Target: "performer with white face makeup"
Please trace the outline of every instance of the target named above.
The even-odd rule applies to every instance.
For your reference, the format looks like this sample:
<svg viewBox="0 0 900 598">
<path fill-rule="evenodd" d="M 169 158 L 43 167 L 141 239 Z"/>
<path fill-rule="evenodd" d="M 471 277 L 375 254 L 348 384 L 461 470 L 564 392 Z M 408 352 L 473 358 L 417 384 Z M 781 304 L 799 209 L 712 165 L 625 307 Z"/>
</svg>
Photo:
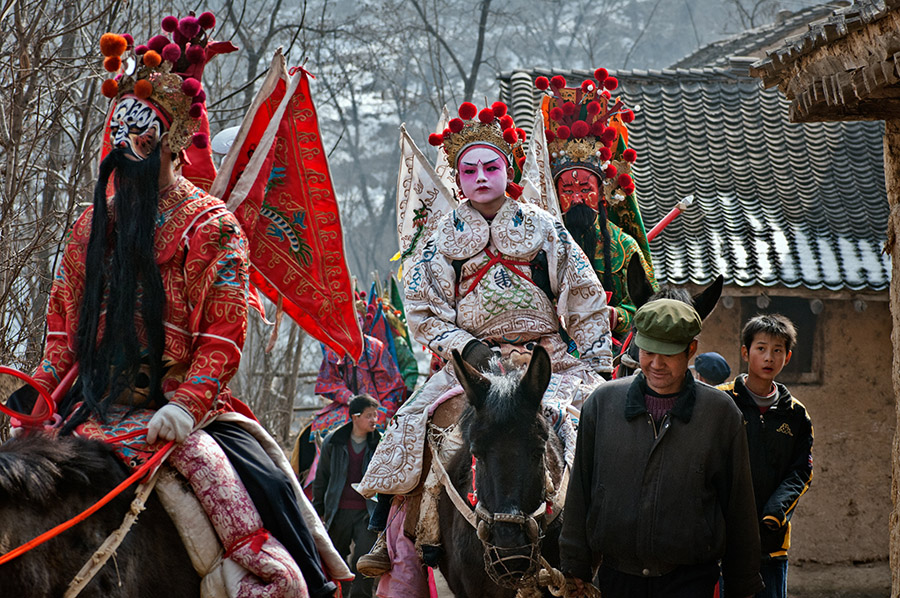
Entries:
<svg viewBox="0 0 900 598">
<path fill-rule="evenodd" d="M 554 374 L 543 400 L 545 410 L 556 423 L 570 458 L 574 451 L 574 429 L 565 415 L 568 405 L 579 406 L 611 370 L 611 342 L 605 293 L 580 247 L 572 242 L 563 224 L 541 209 L 513 198 L 518 188 L 513 183 L 519 165 L 514 159 L 525 133 L 515 129 L 505 105 L 499 102 L 478 112 L 472 103 L 464 103 L 444 134 L 431 135 L 430 142 L 443 148 L 455 170 L 461 204 L 439 222 L 414 265 L 404 275 L 407 321 L 416 339 L 447 360 L 455 348 L 471 364 L 485 371 L 495 355 L 519 364 L 529 361 L 532 349 L 540 343 L 549 353 Z M 365 495 L 407 493 L 417 485 L 422 471 L 422 451 L 422 447 L 429 410 L 435 401 L 463 392 L 449 365 L 437 373 L 397 412 L 372 460 L 358 490 Z M 395 565 L 407 569 L 407 563 L 378 560 L 380 545 L 359 561 L 358 569 L 366 575 L 380 574 Z M 420 526 L 418 541 L 426 562 L 437 560 L 439 539 L 434 526 Z M 421 510 L 423 519 L 433 515 L 435 505 L 428 476 Z M 576 347 L 569 347 L 560 334 L 560 322 Z M 383 567 L 367 567 L 380 562 Z M 459 442 L 450 437 L 445 443 Z"/>
</svg>

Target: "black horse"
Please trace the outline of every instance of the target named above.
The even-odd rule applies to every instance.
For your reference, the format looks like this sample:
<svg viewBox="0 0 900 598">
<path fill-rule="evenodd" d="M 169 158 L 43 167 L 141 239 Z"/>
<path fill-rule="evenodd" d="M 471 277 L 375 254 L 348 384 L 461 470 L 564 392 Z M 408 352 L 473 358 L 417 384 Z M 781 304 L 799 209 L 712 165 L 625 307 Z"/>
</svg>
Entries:
<svg viewBox="0 0 900 598">
<path fill-rule="evenodd" d="M 629 263 L 627 271 L 627 284 L 630 296 L 636 308 L 640 307 L 650 301 L 657 299 L 672 299 L 684 302 L 693 306 L 702 320 L 705 320 L 715 307 L 722 293 L 724 279 L 721 274 L 707 287 L 693 296 L 681 288 L 663 285 L 658 292 L 654 291 L 646 277 L 645 272 L 636 254 Z M 631 375 L 638 366 L 638 349 L 632 340 L 625 350 L 616 359 L 616 377 L 619 378 Z"/>
<path fill-rule="evenodd" d="M 564 467 L 562 444 L 542 413 L 541 400 L 550 380 L 551 368 L 549 356 L 542 346 L 535 346 L 527 371 L 520 379 L 518 373 L 484 375 L 462 360 L 458 352 L 453 351 L 453 366 L 469 402 L 459 422 L 464 444 L 448 464 L 447 471 L 456 491 L 464 498 L 473 492 L 477 497 L 478 531 L 454 505 L 444 489 L 439 506 L 439 518 L 445 550 L 438 564 L 451 590 L 459 597 L 513 597 L 517 587 L 533 587 L 541 554 L 554 566 L 558 566 L 558 537 L 561 520 L 558 516 L 547 526 L 551 514 L 545 511 L 548 495 L 548 472 L 555 488 L 559 487 Z"/>
<path fill-rule="evenodd" d="M 0 555 L 83 512 L 129 476 L 129 472 L 109 446 L 101 442 L 71 436 L 55 438 L 39 434 L 9 441 L 0 447 Z M 148 598 L 162 596 L 169 598 L 197 598 L 200 594 L 200 580 L 193 568 L 176 529 L 155 495 L 151 495 L 143 512 L 113 556 L 79 595 L 85 598 Z M 110 533 L 120 525 L 134 495 L 134 488 L 129 488 L 85 521 L 0 567 L 0 587 L 4 596 L 63 596 L 70 581 Z"/>
</svg>

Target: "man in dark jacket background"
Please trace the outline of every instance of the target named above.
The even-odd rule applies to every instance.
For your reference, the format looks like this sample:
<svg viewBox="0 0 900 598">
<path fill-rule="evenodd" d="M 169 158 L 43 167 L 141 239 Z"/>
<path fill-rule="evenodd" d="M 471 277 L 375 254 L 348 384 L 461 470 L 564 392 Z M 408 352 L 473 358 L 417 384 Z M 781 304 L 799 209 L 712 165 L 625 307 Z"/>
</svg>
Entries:
<svg viewBox="0 0 900 598">
<path fill-rule="evenodd" d="M 595 579 L 604 598 L 712 598 L 722 564 L 726 595 L 732 598 L 750 597 L 763 587 L 759 571 L 759 538 L 747 446 L 741 413 L 725 393 L 695 382 L 687 367 L 696 350 L 702 321 L 691 305 L 663 298 L 644 305 L 635 315 L 636 343 L 640 350 L 641 374 L 601 385 L 586 402 L 582 410 L 560 544 L 562 569 L 582 595 L 585 582 Z"/>
<path fill-rule="evenodd" d="M 348 404 L 351 421 L 331 433 L 323 443 L 319 464 L 313 484 L 313 505 L 325 524 L 335 548 L 347 562 L 356 578 L 351 584 L 342 584 L 342 595 L 354 598 L 373 597 L 373 579 L 358 575 L 356 567 L 359 557 L 370 550 L 376 539 L 377 533 L 368 529 L 369 518 L 375 506 L 374 501 L 367 500 L 353 489 L 352 485 L 361 480 L 380 439 L 380 435 L 376 428 L 380 403 L 369 395 L 357 395 Z"/>
</svg>

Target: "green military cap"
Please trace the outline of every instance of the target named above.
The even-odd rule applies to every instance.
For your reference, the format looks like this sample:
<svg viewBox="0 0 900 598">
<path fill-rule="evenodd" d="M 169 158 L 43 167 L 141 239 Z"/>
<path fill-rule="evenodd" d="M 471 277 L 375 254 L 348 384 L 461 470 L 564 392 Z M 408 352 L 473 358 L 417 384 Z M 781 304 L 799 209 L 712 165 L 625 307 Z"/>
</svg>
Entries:
<svg viewBox="0 0 900 598">
<path fill-rule="evenodd" d="M 638 347 L 648 352 L 669 355 L 673 355 L 685 351 L 701 330 L 701 319 L 693 307 L 681 301 L 670 299 L 658 299 L 645 304 L 636 313 L 633 322 L 637 332 L 634 339 Z"/>
</svg>

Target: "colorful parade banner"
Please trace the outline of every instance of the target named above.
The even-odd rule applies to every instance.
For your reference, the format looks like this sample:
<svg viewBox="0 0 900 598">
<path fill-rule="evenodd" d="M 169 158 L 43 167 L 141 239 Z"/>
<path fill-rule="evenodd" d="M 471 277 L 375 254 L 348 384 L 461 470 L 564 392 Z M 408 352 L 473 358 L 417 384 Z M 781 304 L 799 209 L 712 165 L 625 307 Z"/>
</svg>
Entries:
<svg viewBox="0 0 900 598">
<path fill-rule="evenodd" d="M 316 111 L 309 91 L 309 73 L 300 67 L 288 74 L 283 56 L 277 53 L 268 77 L 245 119 L 213 188 L 239 218 L 250 241 L 251 282 L 261 293 L 277 304 L 308 333 L 341 355 L 348 354 L 356 361 L 362 355 L 363 339 L 354 307 L 349 271 L 344 254 L 342 226 L 327 160 L 321 140 Z"/>
</svg>

